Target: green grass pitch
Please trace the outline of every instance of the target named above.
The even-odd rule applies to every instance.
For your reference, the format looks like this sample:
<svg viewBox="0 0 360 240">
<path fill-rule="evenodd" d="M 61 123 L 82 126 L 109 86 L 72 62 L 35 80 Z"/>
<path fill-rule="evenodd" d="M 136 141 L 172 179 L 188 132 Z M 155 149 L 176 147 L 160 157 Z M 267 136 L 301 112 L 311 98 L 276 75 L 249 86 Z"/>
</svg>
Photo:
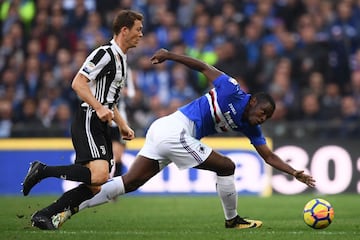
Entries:
<svg viewBox="0 0 360 240">
<path fill-rule="evenodd" d="M 250 196 L 239 196 L 238 207 L 240 215 L 263 220 L 263 228 L 242 230 L 224 229 L 224 220 L 221 205 L 217 196 L 191 196 L 187 195 L 171 196 L 139 196 L 129 195 L 121 197 L 115 202 L 92 208 L 83 211 L 74 216 L 57 231 L 42 231 L 30 226 L 30 215 L 35 211 L 49 204 L 58 196 L 36 196 L 20 197 L 0 196 L 0 239 L 13 240 L 40 240 L 44 239 L 59 240 L 71 239 L 75 240 L 136 239 L 147 240 L 154 239 L 179 240 L 184 239 L 188 240 L 201 239 L 205 240 L 220 239 L 262 239 L 290 240 L 302 239 L 331 240 L 335 239 L 348 240 L 360 239 L 360 196 L 355 194 L 347 194 L 323 196 L 305 195 L 288 196 L 276 195 L 266 198 Z M 327 229 L 315 230 L 305 225 L 302 218 L 302 211 L 306 201 L 316 197 L 326 198 L 333 206 L 335 211 L 334 221 Z"/>
</svg>

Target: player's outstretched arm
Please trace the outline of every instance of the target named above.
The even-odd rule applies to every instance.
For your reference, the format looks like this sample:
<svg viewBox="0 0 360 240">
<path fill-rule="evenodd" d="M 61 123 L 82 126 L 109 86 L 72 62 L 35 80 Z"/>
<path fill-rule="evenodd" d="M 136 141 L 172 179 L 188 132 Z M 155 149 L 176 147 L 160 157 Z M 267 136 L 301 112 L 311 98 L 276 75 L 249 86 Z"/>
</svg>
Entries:
<svg viewBox="0 0 360 240">
<path fill-rule="evenodd" d="M 267 145 L 262 145 L 258 146 L 255 146 L 255 147 L 257 151 L 265 161 L 268 164 L 277 169 L 295 177 L 298 181 L 300 181 L 304 183 L 310 187 L 315 187 L 315 181 L 312 177 L 312 176 L 305 174 L 304 171 L 300 170 L 296 170 L 293 168 L 288 164 L 282 160 L 274 153 L 269 149 Z"/>
<path fill-rule="evenodd" d="M 160 49 L 152 56 L 151 61 L 154 64 L 158 64 L 163 62 L 166 60 L 170 60 L 175 61 L 181 63 L 194 70 L 198 71 L 202 73 L 206 76 L 208 80 L 212 82 L 214 80 L 223 73 L 216 68 L 200 60 L 184 55 L 180 55 L 169 51 L 165 49 Z"/>
</svg>

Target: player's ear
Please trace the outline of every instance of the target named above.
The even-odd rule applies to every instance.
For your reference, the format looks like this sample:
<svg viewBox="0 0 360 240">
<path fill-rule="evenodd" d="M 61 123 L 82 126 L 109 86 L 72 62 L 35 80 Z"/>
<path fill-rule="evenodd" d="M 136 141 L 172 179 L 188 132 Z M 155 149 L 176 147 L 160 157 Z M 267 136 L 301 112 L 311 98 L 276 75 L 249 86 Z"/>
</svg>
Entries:
<svg viewBox="0 0 360 240">
<path fill-rule="evenodd" d="M 257 100 L 255 96 L 251 96 L 250 101 L 249 99 L 250 106 L 253 106 L 251 107 L 256 106 L 257 102 Z"/>
</svg>

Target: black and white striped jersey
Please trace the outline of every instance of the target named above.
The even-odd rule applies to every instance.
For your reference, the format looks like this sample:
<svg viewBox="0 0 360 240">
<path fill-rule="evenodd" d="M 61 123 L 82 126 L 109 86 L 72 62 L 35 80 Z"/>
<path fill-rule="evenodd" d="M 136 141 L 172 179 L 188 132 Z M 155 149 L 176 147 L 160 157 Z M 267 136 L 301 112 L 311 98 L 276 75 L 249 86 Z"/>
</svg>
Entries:
<svg viewBox="0 0 360 240">
<path fill-rule="evenodd" d="M 120 96 L 120 90 L 126 85 L 127 71 L 127 65 L 126 56 L 115 42 L 113 38 L 109 44 L 99 47 L 91 52 L 80 69 L 79 72 L 89 79 L 88 85 L 92 93 L 101 104 L 112 109 L 114 105 L 118 104 Z M 81 107 L 86 107 L 90 106 L 86 102 L 82 102 Z"/>
</svg>

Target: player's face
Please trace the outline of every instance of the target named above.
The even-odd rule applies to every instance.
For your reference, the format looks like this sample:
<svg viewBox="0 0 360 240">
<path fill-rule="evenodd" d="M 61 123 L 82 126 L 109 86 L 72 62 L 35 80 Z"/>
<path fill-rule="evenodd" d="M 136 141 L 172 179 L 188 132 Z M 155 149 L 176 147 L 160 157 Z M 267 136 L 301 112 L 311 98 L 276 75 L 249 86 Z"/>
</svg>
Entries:
<svg viewBox="0 0 360 240">
<path fill-rule="evenodd" d="M 129 49 L 137 46 L 140 40 L 143 36 L 142 29 L 143 31 L 143 25 L 141 21 L 139 20 L 135 20 L 133 27 L 130 29 L 128 29 L 126 40 Z"/>
<path fill-rule="evenodd" d="M 250 108 L 249 113 L 248 120 L 251 126 L 252 125 L 259 125 L 263 123 L 272 116 L 273 112 L 273 110 L 270 104 L 271 103 L 259 103 L 254 106 L 255 107 Z"/>
</svg>

